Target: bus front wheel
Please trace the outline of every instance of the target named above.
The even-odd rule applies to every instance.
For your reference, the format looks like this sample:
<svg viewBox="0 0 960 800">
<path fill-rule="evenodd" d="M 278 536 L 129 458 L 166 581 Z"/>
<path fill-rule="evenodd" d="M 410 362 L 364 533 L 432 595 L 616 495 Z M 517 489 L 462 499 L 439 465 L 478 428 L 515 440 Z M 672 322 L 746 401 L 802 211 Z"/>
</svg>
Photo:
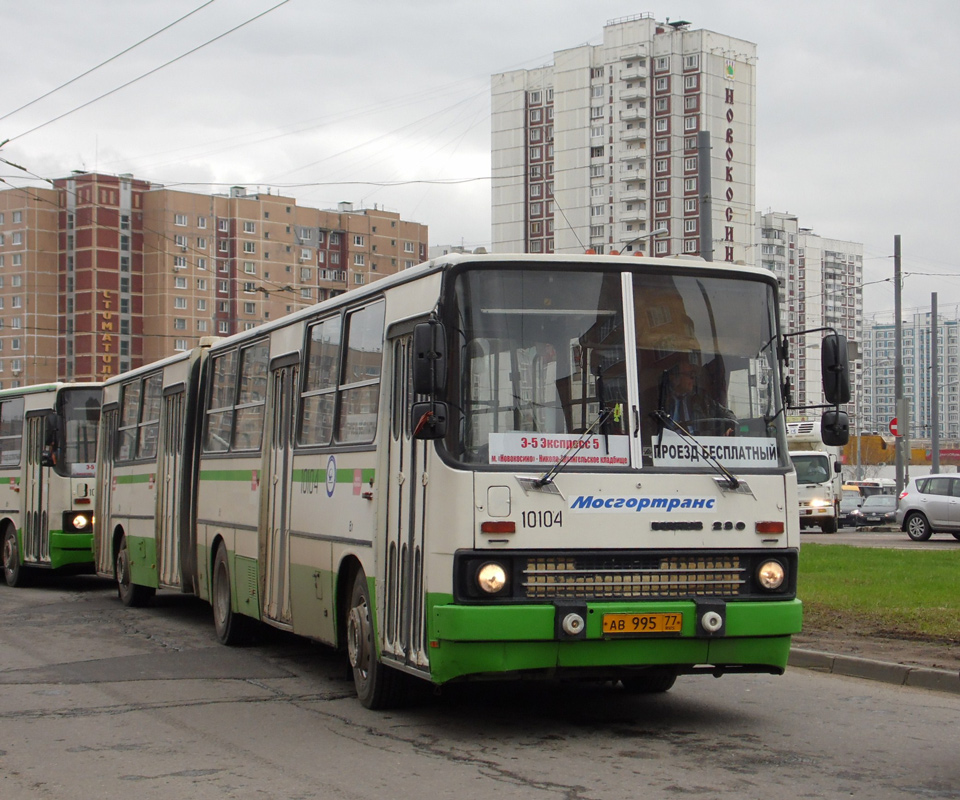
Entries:
<svg viewBox="0 0 960 800">
<path fill-rule="evenodd" d="M 620 679 L 623 690 L 630 694 L 652 694 L 665 692 L 672 688 L 677 678 L 677 670 L 668 668 L 652 668 L 636 676 Z"/>
<path fill-rule="evenodd" d="M 346 625 L 346 636 L 348 656 L 359 701 L 367 708 L 380 709 L 392 707 L 402 702 L 405 692 L 405 676 L 380 662 L 377 653 L 369 594 L 365 573 L 361 570 L 357 571 L 353 584 Z"/>
<path fill-rule="evenodd" d="M 136 584 L 132 582 L 130 567 L 130 559 L 125 534 L 121 539 L 116 559 L 115 570 L 119 598 L 125 607 L 141 607 L 149 603 L 155 593 L 154 588 Z"/>
<path fill-rule="evenodd" d="M 4 577 L 8 586 L 15 587 L 25 585 L 25 572 L 20 560 L 17 535 L 14 527 L 8 527 L 4 533 L 2 545 L 2 554 Z"/>
<path fill-rule="evenodd" d="M 212 586 L 212 600 L 215 628 L 218 639 L 222 644 L 230 646 L 239 646 L 247 643 L 250 631 L 250 618 L 232 611 L 232 588 L 227 550 L 226 546 L 221 543 L 217 549 L 213 567 Z"/>
</svg>

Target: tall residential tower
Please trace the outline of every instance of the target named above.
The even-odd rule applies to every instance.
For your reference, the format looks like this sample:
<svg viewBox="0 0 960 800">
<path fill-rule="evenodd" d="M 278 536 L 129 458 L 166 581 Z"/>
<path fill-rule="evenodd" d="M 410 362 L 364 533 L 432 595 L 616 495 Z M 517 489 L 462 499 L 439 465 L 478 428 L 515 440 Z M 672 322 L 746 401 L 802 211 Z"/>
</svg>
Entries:
<svg viewBox="0 0 960 800">
<path fill-rule="evenodd" d="M 653 253 L 701 255 L 701 232 L 709 237 L 714 261 L 754 263 L 756 46 L 750 42 L 706 30 L 692 30 L 686 21 L 659 22 L 649 14 L 609 21 L 603 30 L 603 43 L 557 51 L 551 65 L 492 76 L 492 244 L 494 251 L 581 253 L 589 248 L 599 252 L 650 252 L 648 238 L 657 230 Z M 709 133 L 709 150 L 698 151 L 699 132 Z M 701 224 L 702 204 L 713 229 Z"/>
</svg>

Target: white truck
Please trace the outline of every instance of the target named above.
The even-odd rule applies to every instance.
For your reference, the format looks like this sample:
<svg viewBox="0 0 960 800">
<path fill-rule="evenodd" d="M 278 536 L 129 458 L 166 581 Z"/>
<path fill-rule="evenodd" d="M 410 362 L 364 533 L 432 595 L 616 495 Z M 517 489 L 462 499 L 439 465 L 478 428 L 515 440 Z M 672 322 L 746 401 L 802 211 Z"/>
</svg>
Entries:
<svg viewBox="0 0 960 800">
<path fill-rule="evenodd" d="M 801 528 L 818 527 L 825 533 L 835 533 L 838 528 L 840 497 L 842 492 L 841 447 L 829 447 L 823 443 L 815 422 L 791 422 L 787 424 L 789 453 L 797 474 L 800 522 Z"/>
</svg>

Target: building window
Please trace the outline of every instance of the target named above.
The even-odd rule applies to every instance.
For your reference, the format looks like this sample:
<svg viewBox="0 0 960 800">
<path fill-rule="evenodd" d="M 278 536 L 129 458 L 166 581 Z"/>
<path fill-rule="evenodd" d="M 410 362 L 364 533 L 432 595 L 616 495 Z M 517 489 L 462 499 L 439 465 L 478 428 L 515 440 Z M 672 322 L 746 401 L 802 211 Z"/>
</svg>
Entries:
<svg viewBox="0 0 960 800">
<path fill-rule="evenodd" d="M 228 293 L 228 281 L 224 280 L 218 280 L 217 285 L 217 289 L 218 293 L 224 294 Z"/>
<path fill-rule="evenodd" d="M 669 90 L 669 79 L 665 77 L 661 77 L 656 79 L 655 84 L 655 90 L 658 92 L 663 92 Z"/>
<path fill-rule="evenodd" d="M 530 160 L 538 160 L 542 158 L 542 147 L 538 146 L 530 147 L 529 152 L 529 156 Z"/>
<path fill-rule="evenodd" d="M 364 246 L 364 237 L 361 235 L 354 235 L 353 241 L 354 245 L 360 247 Z"/>
<path fill-rule="evenodd" d="M 229 334 L 229 323 L 226 321 L 218 321 L 218 332 L 221 334 Z"/>
<path fill-rule="evenodd" d="M 256 266 L 255 262 L 251 261 L 243 261 L 243 267 L 244 273 L 249 274 L 256 274 Z"/>
<path fill-rule="evenodd" d="M 528 94 L 528 102 L 531 104 L 541 104 L 541 93 L 538 89 L 537 91 L 530 91 Z"/>
<path fill-rule="evenodd" d="M 663 214 L 667 213 L 669 208 L 667 200 L 658 200 L 655 204 L 655 210 L 657 214 Z"/>
<path fill-rule="evenodd" d="M 243 232 L 252 234 L 256 232 L 255 222 L 251 221 L 244 221 L 243 226 Z"/>
<path fill-rule="evenodd" d="M 669 159 L 657 159 L 655 162 L 655 169 L 658 174 L 667 173 L 669 170 Z"/>
<path fill-rule="evenodd" d="M 696 218 L 686 219 L 684 222 L 684 229 L 685 233 L 696 233 L 697 231 L 698 222 Z"/>
<path fill-rule="evenodd" d="M 596 67 L 591 68 L 591 78 L 595 79 L 604 77 L 604 66 Z"/>
<path fill-rule="evenodd" d="M 655 120 L 655 131 L 658 133 L 664 133 L 669 132 L 669 118 L 666 117 Z"/>
<path fill-rule="evenodd" d="M 693 192 L 697 191 L 697 185 L 698 179 L 694 177 L 690 178 L 686 178 L 684 181 L 684 192 Z"/>
<path fill-rule="evenodd" d="M 591 238 L 603 237 L 605 229 L 603 225 L 590 225 L 590 234 Z"/>
<path fill-rule="evenodd" d="M 243 246 L 243 251 L 246 253 L 252 254 L 256 252 L 256 243 L 252 241 L 244 241 Z"/>
<path fill-rule="evenodd" d="M 684 200 L 684 211 L 689 213 L 690 212 L 696 212 L 698 208 L 698 199 L 694 198 Z"/>
<path fill-rule="evenodd" d="M 187 301 L 186 297 L 174 297 L 174 309 L 181 309 L 185 310 L 187 307 Z"/>
<path fill-rule="evenodd" d="M 244 313 L 249 314 L 255 314 L 255 302 L 244 302 Z"/>
<path fill-rule="evenodd" d="M 530 196 L 536 198 L 542 197 L 542 184 L 531 184 L 530 187 Z"/>
<path fill-rule="evenodd" d="M 594 158 L 603 157 L 605 151 L 603 146 L 596 146 L 591 148 L 591 157 Z"/>
<path fill-rule="evenodd" d="M 353 262 L 355 266 L 365 266 L 365 257 L 363 253 L 354 254 L 354 260 Z"/>
<path fill-rule="evenodd" d="M 229 220 L 225 219 L 219 219 L 218 222 L 218 230 L 222 232 L 229 232 Z"/>
<path fill-rule="evenodd" d="M 187 215 L 183 214 L 175 214 L 174 224 L 177 226 L 187 226 L 188 222 L 187 219 Z"/>
<path fill-rule="evenodd" d="M 694 131 L 698 129 L 698 116 L 689 116 L 684 118 L 684 131 Z"/>
<path fill-rule="evenodd" d="M 187 267 L 187 261 L 186 257 L 182 256 L 174 256 L 174 269 L 183 269 Z"/>
<path fill-rule="evenodd" d="M 591 208 L 591 216 L 603 216 L 605 213 L 605 205 L 592 205 Z"/>
<path fill-rule="evenodd" d="M 186 339 L 175 339 L 175 351 L 186 351 L 188 348 L 188 344 Z"/>
<path fill-rule="evenodd" d="M 684 242 L 684 253 L 693 253 L 697 252 L 698 248 L 698 241 L 695 239 L 685 239 Z"/>
<path fill-rule="evenodd" d="M 174 330 L 186 330 L 186 320 L 183 318 L 174 318 Z"/>
<path fill-rule="evenodd" d="M 591 108 L 591 119 L 602 119 L 605 114 L 605 108 L 602 106 L 595 106 Z"/>
<path fill-rule="evenodd" d="M 668 56 L 662 56 L 655 59 L 655 70 L 659 72 L 660 71 L 668 70 L 670 64 Z"/>
</svg>

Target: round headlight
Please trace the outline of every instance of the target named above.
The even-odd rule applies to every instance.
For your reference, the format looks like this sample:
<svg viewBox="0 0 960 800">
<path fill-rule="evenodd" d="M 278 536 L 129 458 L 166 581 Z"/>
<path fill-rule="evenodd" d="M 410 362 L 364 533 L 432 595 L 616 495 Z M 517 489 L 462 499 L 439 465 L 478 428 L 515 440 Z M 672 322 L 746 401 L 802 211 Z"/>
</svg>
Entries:
<svg viewBox="0 0 960 800">
<path fill-rule="evenodd" d="M 781 563 L 777 561 L 766 561 L 760 567 L 757 572 L 757 577 L 758 581 L 763 588 L 769 590 L 774 590 L 780 588 L 784 581 L 785 577 L 785 571 Z"/>
<path fill-rule="evenodd" d="M 483 591 L 490 594 L 494 594 L 502 590 L 506 583 L 506 573 L 502 565 L 494 562 L 489 562 L 482 565 L 477 573 L 477 584 Z"/>
<path fill-rule="evenodd" d="M 72 523 L 75 529 L 81 529 L 85 528 L 88 524 L 88 518 L 83 514 L 77 514 L 72 518 Z"/>
</svg>

